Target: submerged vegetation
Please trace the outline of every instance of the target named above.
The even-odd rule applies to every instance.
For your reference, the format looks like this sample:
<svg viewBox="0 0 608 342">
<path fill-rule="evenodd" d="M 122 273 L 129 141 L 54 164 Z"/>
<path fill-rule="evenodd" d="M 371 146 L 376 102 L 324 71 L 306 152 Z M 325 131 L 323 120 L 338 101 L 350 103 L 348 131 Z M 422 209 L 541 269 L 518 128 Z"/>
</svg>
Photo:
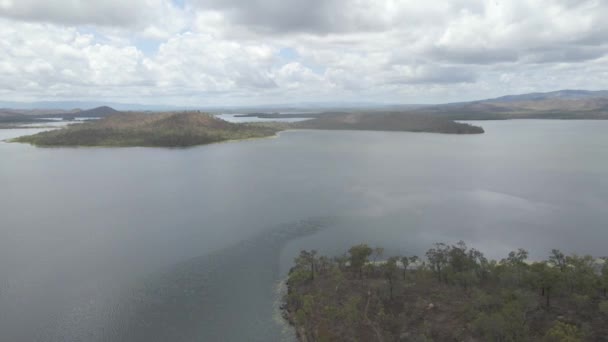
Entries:
<svg viewBox="0 0 608 342">
<path fill-rule="evenodd" d="M 65 128 L 17 138 L 12 141 L 28 143 L 39 146 L 139 146 L 162 147 L 185 147 L 230 140 L 266 137 L 276 134 L 277 128 L 269 126 L 230 123 L 208 114 L 196 112 L 185 112 L 181 113 L 161 113 L 157 114 L 141 113 L 124 113 L 112 115 L 98 121 L 71 125 Z"/>
<path fill-rule="evenodd" d="M 519 248 L 500 261 L 489 260 L 479 251 L 460 242 L 455 245 L 438 243 L 428 250 L 424 259 L 414 256 L 389 257 L 380 262 L 372 260 L 382 257 L 383 249 L 360 245 L 350 248 L 347 254 L 332 258 L 318 255 L 316 251 L 302 251 L 289 274 L 284 310 L 285 317 L 296 327 L 299 341 L 569 341 L 599 341 L 608 336 L 608 261 L 587 256 L 566 255 L 555 249 L 546 261 L 528 262 L 528 251 Z"/>
</svg>

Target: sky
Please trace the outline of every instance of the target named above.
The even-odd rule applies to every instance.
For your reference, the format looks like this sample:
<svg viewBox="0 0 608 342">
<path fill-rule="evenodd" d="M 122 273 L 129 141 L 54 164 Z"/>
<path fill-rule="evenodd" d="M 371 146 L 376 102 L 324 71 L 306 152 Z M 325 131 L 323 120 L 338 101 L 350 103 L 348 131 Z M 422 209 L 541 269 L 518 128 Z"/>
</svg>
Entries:
<svg viewBox="0 0 608 342">
<path fill-rule="evenodd" d="M 346 103 L 365 102 L 395 104 L 441 103 L 489 98 L 503 95 L 563 89 L 608 90 L 608 1 L 602 0 L 306 0 L 0 0 L 0 101 L 89 100 L 185 106 L 225 105 L 249 105 L 318 102 Z"/>
</svg>

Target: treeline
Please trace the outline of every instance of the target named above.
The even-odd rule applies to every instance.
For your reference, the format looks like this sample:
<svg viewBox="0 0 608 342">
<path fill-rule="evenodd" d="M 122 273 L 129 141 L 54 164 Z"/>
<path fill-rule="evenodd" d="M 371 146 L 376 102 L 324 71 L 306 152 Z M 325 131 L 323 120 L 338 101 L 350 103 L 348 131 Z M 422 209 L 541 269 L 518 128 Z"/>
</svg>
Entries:
<svg viewBox="0 0 608 342">
<path fill-rule="evenodd" d="M 438 242 L 423 256 L 393 256 L 385 258 L 383 248 L 372 248 L 364 244 L 354 246 L 344 255 L 331 258 L 318 255 L 316 251 L 302 251 L 296 259 L 287 281 L 288 289 L 284 305 L 284 316 L 296 327 L 300 341 L 577 341 L 602 341 L 608 339 L 608 263 L 605 258 L 596 259 L 590 256 L 564 255 L 560 250 L 553 250 L 547 260 L 533 262 L 528 260 L 528 251 L 521 249 L 510 253 L 502 260 L 490 260 L 477 250 L 461 242 L 453 245 Z"/>
</svg>

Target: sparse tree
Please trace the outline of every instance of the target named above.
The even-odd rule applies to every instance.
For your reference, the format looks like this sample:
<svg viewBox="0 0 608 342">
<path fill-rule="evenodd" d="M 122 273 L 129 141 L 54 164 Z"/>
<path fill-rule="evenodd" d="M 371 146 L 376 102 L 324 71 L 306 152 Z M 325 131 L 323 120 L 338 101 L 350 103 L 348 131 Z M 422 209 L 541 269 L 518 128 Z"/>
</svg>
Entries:
<svg viewBox="0 0 608 342">
<path fill-rule="evenodd" d="M 392 257 L 388 259 L 387 259 L 385 263 L 382 265 L 382 269 L 383 275 L 387 280 L 389 284 L 389 288 L 390 298 L 392 301 L 393 295 L 393 287 L 394 279 L 396 275 L 397 271 L 397 264 L 398 258 L 396 257 Z"/>
<path fill-rule="evenodd" d="M 317 260 L 316 257 L 317 251 L 315 250 L 308 251 L 304 250 L 302 250 L 299 255 L 296 259 L 295 261 L 297 265 L 301 265 L 304 267 L 308 267 L 310 271 L 310 280 L 314 282 L 315 276 Z"/>
<path fill-rule="evenodd" d="M 450 247 L 443 243 L 435 243 L 434 245 L 435 247 L 428 250 L 426 254 L 428 260 L 432 271 L 437 275 L 439 281 L 442 281 L 444 279 L 443 272 L 448 263 L 448 256 Z"/>
<path fill-rule="evenodd" d="M 600 282 L 603 296 L 607 298 L 608 282 L 608 258 L 604 258 L 604 262 L 601 273 Z"/>
<path fill-rule="evenodd" d="M 350 258 L 350 262 L 351 268 L 359 274 L 359 278 L 362 278 L 362 273 L 363 267 L 368 261 L 369 256 L 372 254 L 373 250 L 368 245 L 364 244 L 360 244 L 352 247 L 349 250 Z"/>
<path fill-rule="evenodd" d="M 565 271 L 567 266 L 566 259 L 565 255 L 559 250 L 557 249 L 552 249 L 551 254 L 549 258 L 549 263 L 558 268 L 561 272 Z"/>
<path fill-rule="evenodd" d="M 411 261 L 411 259 L 407 257 L 403 256 L 405 257 L 401 257 L 400 260 L 402 264 L 403 268 L 403 280 L 407 279 L 406 278 L 406 275 L 407 269 Z"/>
<path fill-rule="evenodd" d="M 377 247 L 373 249 L 373 259 L 374 263 L 380 258 L 381 258 L 384 253 L 384 248 L 380 247 Z"/>
<path fill-rule="evenodd" d="M 501 260 L 501 263 L 511 268 L 514 272 L 515 277 L 515 281 L 519 286 L 522 281 L 524 271 L 528 265 L 526 263 L 529 254 L 527 250 L 520 248 L 516 251 L 511 251 L 506 259 Z"/>
<path fill-rule="evenodd" d="M 553 291 L 559 284 L 560 277 L 561 275 L 559 270 L 554 267 L 549 266 L 544 262 L 540 262 L 532 265 L 532 271 L 539 276 L 536 278 L 537 284 L 541 291 L 541 296 L 544 296 L 546 301 L 546 307 L 549 308 L 551 303 L 551 299 Z"/>
<path fill-rule="evenodd" d="M 525 265 L 525 261 L 527 260 L 529 254 L 527 250 L 520 248 L 516 251 L 511 251 L 508 256 L 506 260 L 507 263 L 513 266 L 518 266 Z"/>
</svg>

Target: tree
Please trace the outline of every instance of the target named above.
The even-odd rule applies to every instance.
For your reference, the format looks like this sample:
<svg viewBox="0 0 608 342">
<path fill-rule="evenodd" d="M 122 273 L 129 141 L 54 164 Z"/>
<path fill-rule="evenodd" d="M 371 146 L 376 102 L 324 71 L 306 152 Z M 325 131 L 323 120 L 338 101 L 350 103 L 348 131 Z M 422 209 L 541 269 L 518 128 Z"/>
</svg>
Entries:
<svg viewBox="0 0 608 342">
<path fill-rule="evenodd" d="M 582 341 L 583 336 L 579 329 L 574 325 L 568 324 L 560 321 L 556 322 L 552 328 L 548 330 L 544 338 L 544 341 L 549 342 L 577 342 Z"/>
<path fill-rule="evenodd" d="M 428 250 L 426 254 L 428 260 L 432 271 L 437 275 L 439 281 L 442 281 L 444 279 L 443 275 L 443 271 L 447 265 L 448 261 L 448 254 L 450 249 L 451 248 L 444 243 L 435 243 L 434 245 L 435 247 Z"/>
<path fill-rule="evenodd" d="M 564 275 L 571 293 L 577 292 L 584 294 L 590 294 L 596 290 L 598 278 L 596 274 L 594 265 L 595 261 L 594 258 L 588 255 L 586 256 L 580 257 L 576 255 L 566 257 L 567 268 Z"/>
<path fill-rule="evenodd" d="M 517 266 L 525 264 L 525 260 L 527 260 L 529 254 L 527 250 L 520 248 L 516 251 L 511 251 L 508 256 L 506 260 L 506 262 L 510 264 L 510 265 Z"/>
<path fill-rule="evenodd" d="M 604 263 L 602 269 L 600 281 L 603 295 L 605 297 L 607 296 L 608 282 L 608 259 L 604 259 Z"/>
<path fill-rule="evenodd" d="M 393 296 L 393 286 L 394 278 L 397 272 L 397 264 L 398 258 L 396 257 L 391 257 L 382 265 L 382 269 L 383 275 L 387 280 L 389 284 L 390 299 L 392 300 Z"/>
<path fill-rule="evenodd" d="M 529 254 L 527 250 L 520 248 L 516 251 L 511 251 L 508 256 L 506 260 L 504 258 L 501 262 L 506 265 L 514 271 L 516 285 L 520 285 L 522 281 L 524 271 L 527 266 L 526 261 Z"/>
<path fill-rule="evenodd" d="M 549 263 L 555 267 L 557 267 L 561 272 L 565 271 L 567 266 L 566 259 L 565 255 L 559 250 L 557 249 L 552 249 L 551 254 L 549 258 Z"/>
<path fill-rule="evenodd" d="M 403 256 L 405 257 L 401 257 L 400 260 L 403 266 L 403 280 L 407 279 L 406 278 L 406 275 L 407 269 L 411 261 L 411 259 L 407 257 Z"/>
<path fill-rule="evenodd" d="M 310 252 L 305 250 L 302 250 L 299 255 L 295 260 L 296 265 L 299 265 L 303 267 L 308 267 L 310 271 L 310 281 L 314 281 L 315 276 L 316 264 L 317 262 L 316 257 L 317 251 L 315 250 L 311 250 Z"/>
<path fill-rule="evenodd" d="M 372 248 L 365 244 L 362 244 L 351 247 L 348 251 L 350 255 L 350 263 L 351 267 L 354 271 L 358 272 L 360 278 L 362 278 L 362 271 L 363 267 L 368 261 L 369 256 L 373 253 Z"/>
<path fill-rule="evenodd" d="M 540 262 L 532 265 L 532 270 L 536 276 L 536 282 L 541 291 L 541 296 L 544 296 L 546 300 L 546 308 L 550 307 L 550 303 L 552 292 L 559 284 L 560 276 L 561 276 L 560 271 L 553 267 L 548 266 L 546 262 Z"/>
<path fill-rule="evenodd" d="M 373 249 L 373 258 L 374 264 L 377 260 L 377 259 L 381 257 L 384 253 L 384 248 L 380 247 L 377 247 Z"/>
<path fill-rule="evenodd" d="M 491 266 L 488 260 L 483 253 L 473 248 L 469 249 L 469 257 L 474 267 L 477 276 L 481 281 L 485 280 L 490 272 L 490 268 Z"/>
<path fill-rule="evenodd" d="M 456 246 L 451 246 L 447 252 L 448 256 L 448 260 L 449 264 L 454 272 L 458 273 L 468 271 L 471 267 L 471 261 L 467 254 L 467 249 L 466 245 L 463 241 L 459 241 Z"/>
</svg>

